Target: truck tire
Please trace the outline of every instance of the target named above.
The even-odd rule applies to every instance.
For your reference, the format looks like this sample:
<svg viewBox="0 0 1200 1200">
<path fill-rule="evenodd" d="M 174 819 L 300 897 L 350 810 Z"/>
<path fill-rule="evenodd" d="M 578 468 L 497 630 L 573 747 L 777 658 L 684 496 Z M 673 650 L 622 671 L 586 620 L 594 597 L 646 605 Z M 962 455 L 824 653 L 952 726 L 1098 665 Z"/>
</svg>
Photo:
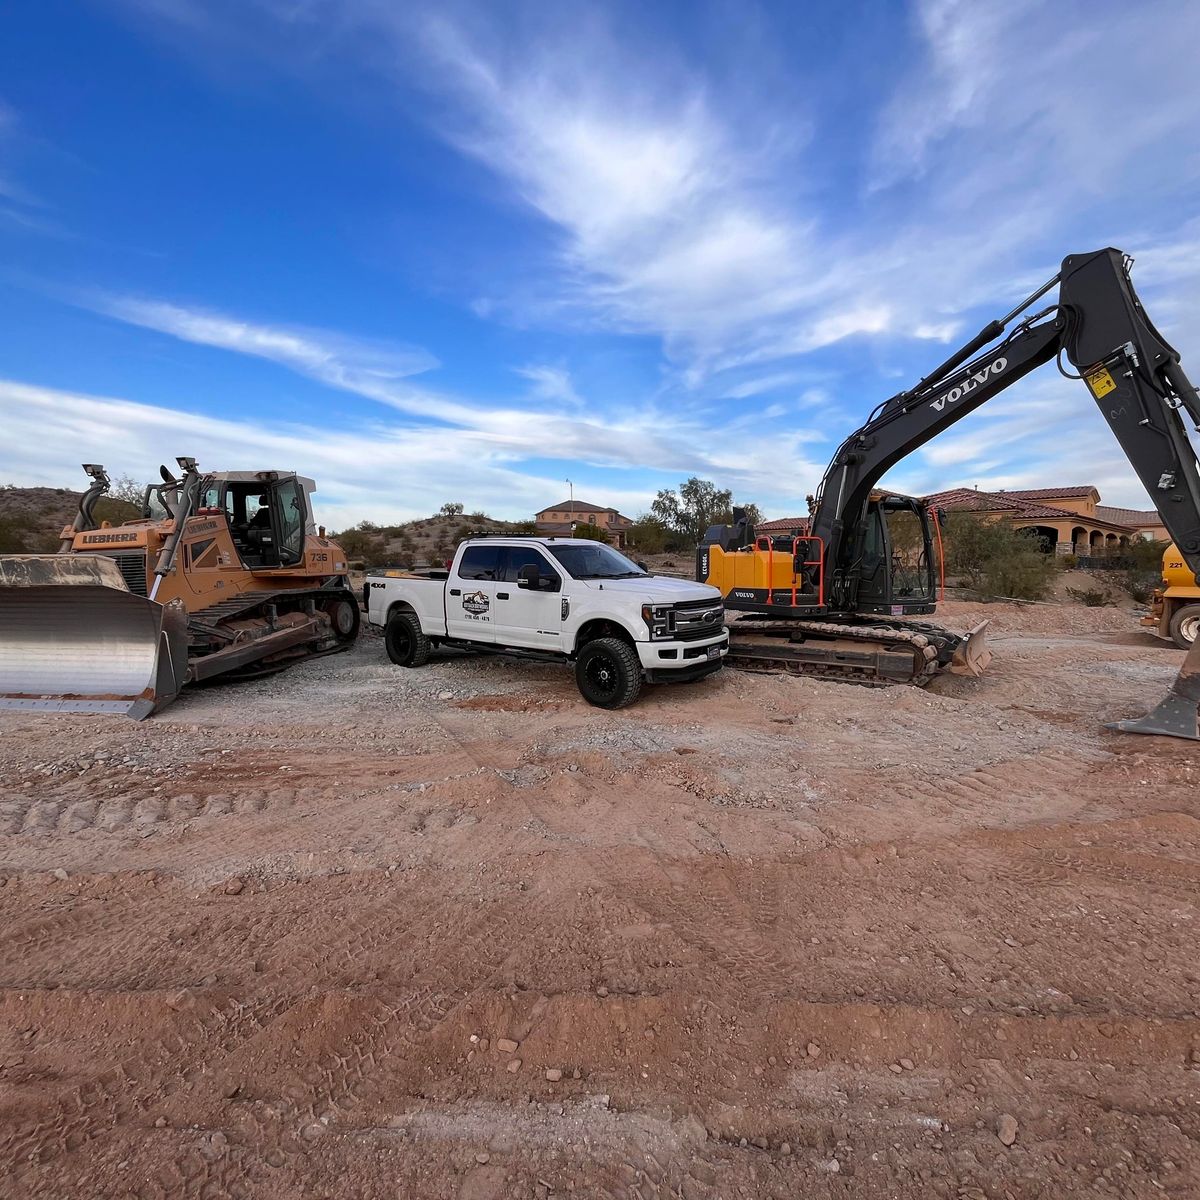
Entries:
<svg viewBox="0 0 1200 1200">
<path fill-rule="evenodd" d="M 589 641 L 579 652 L 576 663 L 576 679 L 580 693 L 590 704 L 607 709 L 618 709 L 629 705 L 638 697 L 642 681 L 642 667 L 636 651 L 630 644 L 618 638 L 609 637 Z"/>
<path fill-rule="evenodd" d="M 1169 630 L 1170 636 L 1177 646 L 1186 650 L 1190 649 L 1200 633 L 1200 604 L 1190 604 L 1179 608 L 1173 615 L 1170 621 Z"/>
<path fill-rule="evenodd" d="M 422 632 L 418 618 L 414 613 L 406 611 L 396 611 L 389 616 L 385 629 L 385 645 L 388 656 L 393 663 L 400 666 L 410 668 L 423 666 L 429 659 L 432 649 L 432 644 L 427 636 Z"/>
</svg>

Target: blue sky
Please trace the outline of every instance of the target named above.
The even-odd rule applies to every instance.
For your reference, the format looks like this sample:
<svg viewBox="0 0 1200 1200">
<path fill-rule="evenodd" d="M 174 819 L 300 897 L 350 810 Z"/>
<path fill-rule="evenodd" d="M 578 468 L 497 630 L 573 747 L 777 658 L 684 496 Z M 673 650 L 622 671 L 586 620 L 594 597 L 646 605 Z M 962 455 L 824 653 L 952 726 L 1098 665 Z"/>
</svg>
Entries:
<svg viewBox="0 0 1200 1200">
<path fill-rule="evenodd" d="M 516 517 L 574 493 L 637 515 L 659 488 L 700 473 L 775 516 L 800 512 L 831 451 L 880 399 L 897 392 L 1054 272 L 1062 256 L 1112 243 L 1136 255 L 1135 280 L 1155 320 L 1200 375 L 1200 79 L 1189 50 L 1200 43 L 1200 6 L 1193 3 L 912 3 L 389 3 L 384 0 L 42 1 L 7 6 L 0 29 L 0 482 L 79 486 L 83 460 L 143 479 L 181 453 L 215 469 L 292 468 L 318 478 L 318 516 L 332 526 L 424 515 L 448 500 Z M 1086 392 L 1049 368 L 1003 395 L 896 468 L 888 482 L 902 490 L 1095 483 L 1109 504 L 1148 503 Z"/>
</svg>

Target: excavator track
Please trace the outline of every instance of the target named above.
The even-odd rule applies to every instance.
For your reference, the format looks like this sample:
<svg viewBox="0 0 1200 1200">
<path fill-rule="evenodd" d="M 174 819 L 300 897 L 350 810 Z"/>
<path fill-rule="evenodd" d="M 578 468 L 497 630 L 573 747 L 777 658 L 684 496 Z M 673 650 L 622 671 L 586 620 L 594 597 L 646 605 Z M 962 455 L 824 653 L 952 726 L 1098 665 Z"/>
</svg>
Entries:
<svg viewBox="0 0 1200 1200">
<path fill-rule="evenodd" d="M 874 687 L 905 685 L 924 687 L 945 669 L 956 670 L 967 646 L 982 636 L 982 625 L 965 636 L 933 624 L 881 619 L 868 622 L 842 622 L 798 619 L 762 620 L 742 618 L 730 624 L 730 647 L 725 665 L 741 670 L 802 675 Z M 987 662 L 986 651 L 962 673 L 979 674 Z"/>
</svg>

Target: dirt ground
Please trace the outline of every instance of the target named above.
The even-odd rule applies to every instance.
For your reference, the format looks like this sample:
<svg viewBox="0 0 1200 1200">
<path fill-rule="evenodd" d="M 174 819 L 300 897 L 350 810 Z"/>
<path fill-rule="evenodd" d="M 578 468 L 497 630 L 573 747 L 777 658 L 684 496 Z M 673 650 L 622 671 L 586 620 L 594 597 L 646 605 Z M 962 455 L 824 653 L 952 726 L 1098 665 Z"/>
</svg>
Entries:
<svg viewBox="0 0 1200 1200">
<path fill-rule="evenodd" d="M 0 1195 L 79 1198 L 738 1197 L 1194 1197 L 1200 1194 L 1200 756 L 1192 743 L 1112 734 L 1102 722 L 1143 712 L 1162 695 L 1183 657 L 1111 609 L 947 605 L 948 624 L 992 616 L 995 663 L 986 678 L 882 690 L 729 671 L 693 686 L 650 689 L 635 707 L 612 715 L 585 706 L 563 668 L 457 655 L 407 673 L 388 664 L 378 638 L 266 681 L 195 691 L 150 721 L 0 713 Z"/>
</svg>

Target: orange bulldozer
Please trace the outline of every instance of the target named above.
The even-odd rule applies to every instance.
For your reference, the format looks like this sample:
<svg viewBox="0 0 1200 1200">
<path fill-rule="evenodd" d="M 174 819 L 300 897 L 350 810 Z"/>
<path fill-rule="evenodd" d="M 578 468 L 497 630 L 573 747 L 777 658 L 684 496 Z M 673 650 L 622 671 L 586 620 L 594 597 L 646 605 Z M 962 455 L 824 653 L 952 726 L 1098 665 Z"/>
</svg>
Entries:
<svg viewBox="0 0 1200 1200">
<path fill-rule="evenodd" d="M 95 524 L 92 510 L 111 485 L 103 466 L 84 464 L 92 483 L 82 497 L 74 524 L 63 529 L 58 554 L 0 556 L 0 708 L 125 714 L 140 720 L 173 700 L 186 683 L 268 674 L 304 659 L 349 648 L 359 632 L 359 608 L 348 577 L 345 551 L 313 525 L 310 498 L 316 487 L 311 479 L 283 471 L 201 473 L 193 458 L 178 458 L 179 476 L 161 467 L 162 482 L 145 488 L 140 518 L 119 525 Z"/>
</svg>

